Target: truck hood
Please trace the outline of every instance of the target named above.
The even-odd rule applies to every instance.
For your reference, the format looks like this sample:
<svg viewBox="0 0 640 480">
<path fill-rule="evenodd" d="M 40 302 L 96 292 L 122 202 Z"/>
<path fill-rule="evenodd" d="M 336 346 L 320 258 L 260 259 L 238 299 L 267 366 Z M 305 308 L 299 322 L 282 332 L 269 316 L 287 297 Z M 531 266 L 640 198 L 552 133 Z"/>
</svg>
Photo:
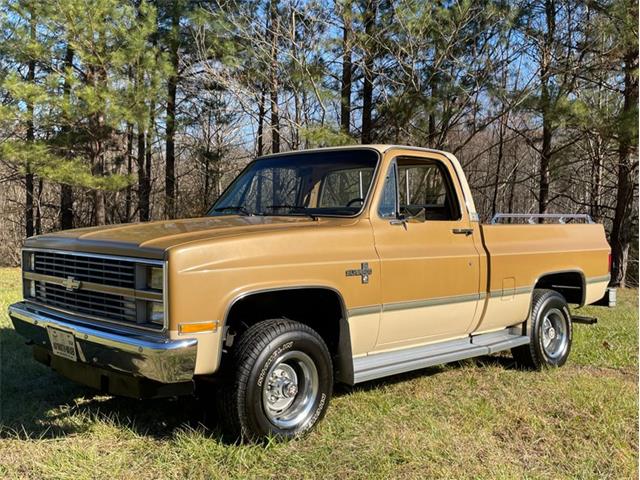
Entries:
<svg viewBox="0 0 640 480">
<path fill-rule="evenodd" d="M 162 259 L 169 248 L 195 241 L 285 229 L 311 227 L 323 224 L 343 223 L 346 219 L 325 219 L 314 220 L 308 217 L 258 216 L 234 216 L 207 217 L 115 225 L 68 230 L 29 238 L 25 244 L 25 248 L 40 248 L 87 252 L 137 257 Z"/>
</svg>

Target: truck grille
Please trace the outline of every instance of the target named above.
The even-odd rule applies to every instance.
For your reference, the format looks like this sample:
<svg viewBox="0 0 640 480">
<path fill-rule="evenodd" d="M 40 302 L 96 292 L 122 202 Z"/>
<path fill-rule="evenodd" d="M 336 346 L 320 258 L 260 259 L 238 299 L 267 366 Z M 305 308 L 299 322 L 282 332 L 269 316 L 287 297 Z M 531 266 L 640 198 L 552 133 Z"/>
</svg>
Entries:
<svg viewBox="0 0 640 480">
<path fill-rule="evenodd" d="M 135 263 L 125 260 L 111 259 L 96 257 L 74 256 L 74 255 L 43 251 L 35 251 L 34 256 L 34 272 L 47 275 L 64 278 L 71 276 L 77 280 L 128 288 L 135 288 Z"/>
<path fill-rule="evenodd" d="M 165 327 L 164 306 L 164 292 L 150 287 L 151 268 L 164 269 L 163 262 L 143 259 L 135 259 L 69 252 L 41 250 L 24 250 L 23 257 L 24 299 L 44 306 L 94 320 L 118 323 L 144 329 L 161 330 Z"/>
<path fill-rule="evenodd" d="M 121 322 L 136 323 L 136 305 L 134 300 L 121 296 L 98 292 L 67 291 L 65 287 L 36 280 L 35 299 L 40 303 L 72 312 Z"/>
</svg>

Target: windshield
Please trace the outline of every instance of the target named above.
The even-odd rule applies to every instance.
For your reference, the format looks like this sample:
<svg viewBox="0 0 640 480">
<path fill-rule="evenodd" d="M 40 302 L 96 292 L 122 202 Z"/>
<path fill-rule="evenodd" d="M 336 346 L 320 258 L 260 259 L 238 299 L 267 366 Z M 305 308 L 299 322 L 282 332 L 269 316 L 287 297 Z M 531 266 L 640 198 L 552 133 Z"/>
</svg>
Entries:
<svg viewBox="0 0 640 480">
<path fill-rule="evenodd" d="M 307 153 L 297 153 L 269 158 L 259 159 L 253 162 L 242 172 L 211 208 L 207 215 L 296 215 L 323 216 L 353 216 L 361 210 L 370 188 L 378 159 L 377 153 L 372 150 L 355 150 L 355 149 Z"/>
</svg>

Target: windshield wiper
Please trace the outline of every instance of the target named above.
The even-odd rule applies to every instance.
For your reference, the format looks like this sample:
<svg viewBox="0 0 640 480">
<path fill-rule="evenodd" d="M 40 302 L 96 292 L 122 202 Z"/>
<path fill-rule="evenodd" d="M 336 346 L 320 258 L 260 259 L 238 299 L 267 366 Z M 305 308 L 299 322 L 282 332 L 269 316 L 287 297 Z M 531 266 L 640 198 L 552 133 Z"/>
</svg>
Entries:
<svg viewBox="0 0 640 480">
<path fill-rule="evenodd" d="M 214 212 L 220 212 L 233 210 L 240 214 L 244 216 L 252 216 L 255 214 L 254 213 L 250 211 L 245 207 L 240 205 L 236 205 L 234 206 L 230 206 L 218 207 L 213 209 Z"/>
<path fill-rule="evenodd" d="M 281 205 L 270 205 L 263 207 L 266 209 L 275 210 L 288 208 L 290 211 L 290 213 L 300 213 L 309 217 L 314 220 L 317 220 L 317 217 L 311 213 L 307 211 L 307 207 L 296 205 L 283 204 Z"/>
</svg>

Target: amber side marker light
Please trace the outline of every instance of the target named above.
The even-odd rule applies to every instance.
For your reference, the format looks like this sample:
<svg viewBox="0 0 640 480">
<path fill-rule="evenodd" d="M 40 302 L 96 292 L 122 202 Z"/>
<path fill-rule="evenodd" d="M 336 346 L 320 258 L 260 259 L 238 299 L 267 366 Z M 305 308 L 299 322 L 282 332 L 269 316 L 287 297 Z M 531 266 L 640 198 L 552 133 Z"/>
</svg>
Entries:
<svg viewBox="0 0 640 480">
<path fill-rule="evenodd" d="M 178 325 L 178 329 L 181 334 L 195 333 L 210 332 L 215 331 L 218 327 L 218 321 L 206 321 L 204 322 L 186 323 L 182 323 Z"/>
</svg>

